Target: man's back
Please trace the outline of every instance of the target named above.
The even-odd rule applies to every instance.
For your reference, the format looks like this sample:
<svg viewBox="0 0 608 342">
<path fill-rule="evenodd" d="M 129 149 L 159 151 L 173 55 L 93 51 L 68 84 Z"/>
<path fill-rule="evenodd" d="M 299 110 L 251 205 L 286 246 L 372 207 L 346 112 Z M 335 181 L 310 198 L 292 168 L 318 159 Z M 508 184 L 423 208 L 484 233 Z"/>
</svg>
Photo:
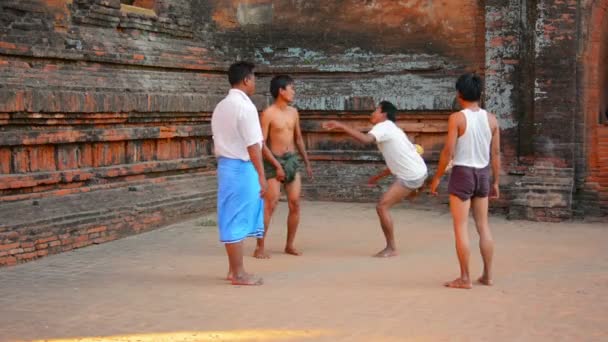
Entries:
<svg viewBox="0 0 608 342">
<path fill-rule="evenodd" d="M 492 131 L 490 123 L 490 114 L 482 109 L 475 110 L 465 109 L 460 112 L 462 118 L 459 125 L 459 135 L 456 144 L 453 164 L 455 165 L 472 167 L 477 168 L 483 168 L 489 165 L 490 159 L 490 148 L 492 136 Z"/>
<path fill-rule="evenodd" d="M 263 139 L 256 108 L 246 94 L 240 90 L 232 89 L 227 96 L 216 107 L 212 115 L 211 123 L 215 149 L 215 155 L 234 159 L 249 160 L 249 155 L 247 151 L 247 147 L 257 142 L 261 143 Z"/>
</svg>

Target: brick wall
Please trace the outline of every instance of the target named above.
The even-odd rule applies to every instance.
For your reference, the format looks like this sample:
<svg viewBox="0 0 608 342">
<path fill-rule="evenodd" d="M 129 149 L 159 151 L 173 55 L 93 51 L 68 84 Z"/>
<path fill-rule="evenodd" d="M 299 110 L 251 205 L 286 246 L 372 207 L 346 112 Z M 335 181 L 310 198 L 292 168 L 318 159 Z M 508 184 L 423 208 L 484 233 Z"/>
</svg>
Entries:
<svg viewBox="0 0 608 342">
<path fill-rule="evenodd" d="M 364 181 L 384 164 L 374 146 L 363 146 L 341 134 L 321 130 L 322 121 L 341 119 L 363 130 L 369 129 L 368 116 L 377 101 L 391 100 L 399 107 L 399 123 L 414 140 L 426 147 L 424 156 L 431 169 L 435 167 L 446 131 L 447 115 L 454 110 L 454 80 L 464 71 L 478 71 L 486 80 L 484 105 L 498 116 L 502 130 L 502 199 L 493 208 L 512 217 L 554 221 L 572 218 L 572 213 L 606 215 L 606 133 L 596 114 L 605 93 L 600 60 L 604 60 L 607 1 L 460 1 L 438 3 L 425 1 L 287 1 L 163 0 L 134 2 L 135 7 L 122 6 L 119 0 L 6 0 L 0 2 L 0 198 L 1 205 L 0 264 L 7 264 L 120 236 L 147 229 L 176 218 L 213 208 L 213 160 L 209 124 L 210 112 L 227 91 L 225 69 L 236 59 L 251 59 L 258 65 L 258 90 L 253 99 L 260 110 L 269 105 L 268 80 L 277 73 L 290 73 L 296 78 L 297 98 L 305 139 L 318 179 L 305 182 L 304 195 L 312 199 L 360 201 L 375 201 L 383 188 L 367 188 Z M 124 213 L 114 217 L 107 212 Z"/>
<path fill-rule="evenodd" d="M 580 118 L 577 128 L 578 133 L 577 142 L 579 148 L 576 155 L 578 168 L 577 178 L 576 207 L 578 215 L 586 217 L 608 217 L 608 150 L 607 146 L 608 128 L 606 120 L 602 118 L 607 103 L 608 75 L 606 67 L 608 52 L 608 22 L 606 21 L 608 9 L 608 1 L 589 1 L 585 3 L 587 10 L 582 14 L 580 31 L 581 43 L 581 57 L 579 61 L 579 98 Z"/>
<path fill-rule="evenodd" d="M 214 206 L 214 180 L 208 173 L 214 169 L 209 122 L 210 111 L 228 89 L 225 77 L 216 71 L 225 70 L 227 62 L 219 52 L 209 53 L 206 46 L 194 38 L 195 25 L 191 19 L 191 1 L 154 1 L 153 12 L 121 7 L 119 0 L 27 1 L 0 1 L 0 217 L 0 265 L 29 260 L 44 255 L 102 242 L 161 225 L 184 215 L 211 210 Z M 210 191 L 211 195 L 199 196 L 184 189 L 198 189 L 200 194 Z"/>
</svg>

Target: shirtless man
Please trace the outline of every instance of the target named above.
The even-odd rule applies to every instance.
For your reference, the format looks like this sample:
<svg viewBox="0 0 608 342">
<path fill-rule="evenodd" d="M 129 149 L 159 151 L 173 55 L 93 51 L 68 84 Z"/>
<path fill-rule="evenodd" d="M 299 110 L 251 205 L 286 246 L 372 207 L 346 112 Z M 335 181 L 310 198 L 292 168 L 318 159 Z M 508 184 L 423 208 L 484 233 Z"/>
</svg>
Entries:
<svg viewBox="0 0 608 342">
<path fill-rule="evenodd" d="M 285 248 L 285 253 L 293 255 L 301 255 L 294 245 L 295 236 L 298 228 L 300 212 L 301 177 L 298 171 L 300 164 L 296 149 L 304 161 L 308 178 L 312 178 L 312 169 L 305 148 L 300 127 L 298 111 L 289 104 L 293 102 L 295 94 L 294 80 L 286 75 L 278 75 L 271 80 L 270 91 L 276 101 L 262 113 L 261 118 L 262 131 L 268 149 L 264 149 L 264 164 L 266 177 L 268 181 L 268 190 L 265 197 L 264 223 L 265 229 L 264 238 L 258 238 L 254 257 L 265 259 L 271 257 L 265 250 L 264 242 L 270 223 L 271 218 L 278 203 L 282 182 L 287 194 L 289 211 L 287 223 L 288 230 Z"/>
</svg>

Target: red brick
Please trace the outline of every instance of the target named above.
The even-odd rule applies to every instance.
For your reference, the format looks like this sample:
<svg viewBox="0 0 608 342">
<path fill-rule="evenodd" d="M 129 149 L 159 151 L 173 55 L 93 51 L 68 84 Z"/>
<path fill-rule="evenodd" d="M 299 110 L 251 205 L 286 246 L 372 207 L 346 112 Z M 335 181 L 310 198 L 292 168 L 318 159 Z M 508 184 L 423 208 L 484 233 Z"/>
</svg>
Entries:
<svg viewBox="0 0 608 342">
<path fill-rule="evenodd" d="M 0 174 L 8 174 L 10 173 L 11 165 L 11 152 L 10 148 L 5 147 L 1 147 L 0 150 Z"/>
<path fill-rule="evenodd" d="M 21 247 L 24 248 L 29 248 L 34 247 L 34 242 L 29 241 L 27 242 L 21 242 Z"/>
<path fill-rule="evenodd" d="M 91 228 L 87 230 L 87 232 L 88 234 L 95 233 L 103 232 L 107 230 L 107 226 L 98 226 L 100 227 Z"/>
<path fill-rule="evenodd" d="M 35 246 L 37 250 L 41 250 L 46 249 L 50 246 L 49 245 L 48 243 L 42 243 L 40 244 L 36 244 Z M 61 243 L 59 241 L 55 241 L 59 244 Z"/>
<path fill-rule="evenodd" d="M 39 239 L 35 241 L 35 244 L 47 243 L 53 241 L 58 240 L 58 237 L 54 235 L 52 236 L 51 236 Z"/>
<path fill-rule="evenodd" d="M 21 245 L 20 244 L 19 242 L 17 242 L 13 243 L 0 245 L 0 251 L 5 250 L 9 250 L 17 248 Z"/>
<path fill-rule="evenodd" d="M 5 49 L 15 49 L 18 47 L 15 44 L 6 42 L 0 41 L 0 48 Z"/>
<path fill-rule="evenodd" d="M 88 240 L 88 236 L 86 235 L 80 235 L 73 239 L 73 242 L 76 243 L 80 243 Z"/>
<path fill-rule="evenodd" d="M 12 256 L 7 256 L 9 257 L 0 257 L 0 266 L 9 266 L 14 265 L 18 262 L 17 261 L 16 257 Z"/>
<path fill-rule="evenodd" d="M 19 260 L 24 260 L 33 259 L 38 257 L 38 253 L 36 252 L 33 252 L 29 253 L 24 253 L 16 255 L 16 258 Z"/>
<path fill-rule="evenodd" d="M 16 249 L 11 249 L 9 252 L 9 254 L 14 255 L 23 253 L 25 251 L 21 248 L 14 248 Z"/>
<path fill-rule="evenodd" d="M 30 168 L 31 172 L 48 171 L 52 171 L 56 170 L 55 153 L 55 146 L 37 146 L 29 148 Z"/>
</svg>

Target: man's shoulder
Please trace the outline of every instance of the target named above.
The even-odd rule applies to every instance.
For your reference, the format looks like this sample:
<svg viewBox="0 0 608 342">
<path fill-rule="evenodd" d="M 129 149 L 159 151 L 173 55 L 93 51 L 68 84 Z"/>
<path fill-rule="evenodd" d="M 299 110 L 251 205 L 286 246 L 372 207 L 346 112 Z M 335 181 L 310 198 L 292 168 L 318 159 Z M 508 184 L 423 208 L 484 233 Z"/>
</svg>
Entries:
<svg viewBox="0 0 608 342">
<path fill-rule="evenodd" d="M 298 111 L 296 107 L 292 106 L 287 106 L 286 111 L 292 114 L 298 115 Z"/>
<path fill-rule="evenodd" d="M 450 114 L 448 119 L 449 123 L 455 124 L 459 126 L 463 125 L 465 122 L 465 116 L 463 112 L 461 111 L 457 111 Z"/>
<path fill-rule="evenodd" d="M 262 111 L 262 116 L 266 117 L 266 119 L 270 119 L 274 117 L 276 115 L 277 111 L 277 109 L 275 105 L 273 104 L 269 106 Z"/>
</svg>

